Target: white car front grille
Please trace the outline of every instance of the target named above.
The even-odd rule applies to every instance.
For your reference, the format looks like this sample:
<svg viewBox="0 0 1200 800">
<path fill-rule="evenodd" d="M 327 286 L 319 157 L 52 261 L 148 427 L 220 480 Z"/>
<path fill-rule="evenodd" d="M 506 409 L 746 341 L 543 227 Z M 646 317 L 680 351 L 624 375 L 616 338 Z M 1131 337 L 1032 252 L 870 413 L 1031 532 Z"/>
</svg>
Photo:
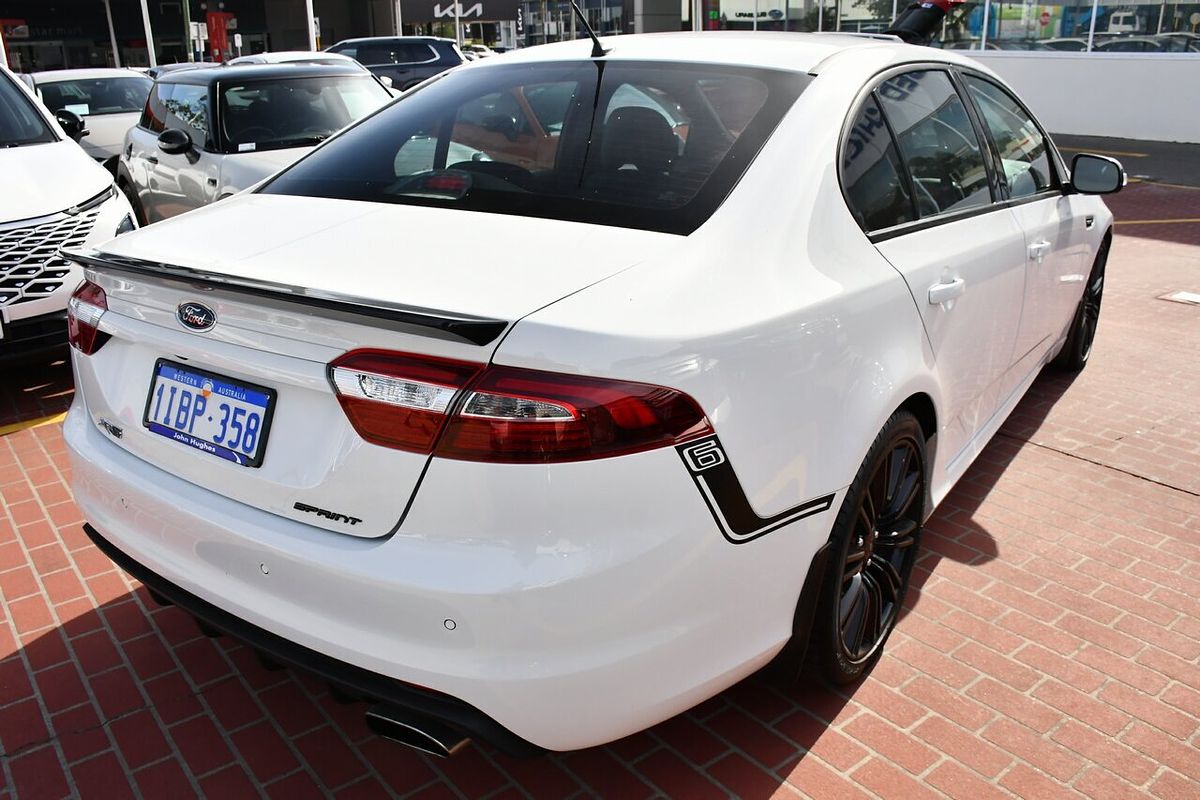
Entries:
<svg viewBox="0 0 1200 800">
<path fill-rule="evenodd" d="M 90 233 L 99 213 L 98 208 L 77 215 L 57 214 L 31 225 L 26 223 L 7 228 L 0 227 L 0 308 L 9 308 L 18 304 L 46 297 L 64 287 L 71 266 L 58 255 L 59 248 L 82 245 Z"/>
</svg>

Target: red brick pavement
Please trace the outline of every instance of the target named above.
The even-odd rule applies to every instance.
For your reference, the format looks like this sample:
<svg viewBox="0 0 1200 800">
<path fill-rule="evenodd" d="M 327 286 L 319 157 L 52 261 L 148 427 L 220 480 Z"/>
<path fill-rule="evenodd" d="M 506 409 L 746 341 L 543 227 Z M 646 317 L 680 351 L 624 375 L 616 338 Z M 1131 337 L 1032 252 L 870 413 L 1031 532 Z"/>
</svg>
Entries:
<svg viewBox="0 0 1200 800">
<path fill-rule="evenodd" d="M 874 673 L 859 686 L 840 693 L 813 683 L 785 687 L 754 677 L 682 716 L 607 747 L 517 762 L 485 748 L 470 748 L 449 761 L 432 761 L 367 733 L 361 704 L 340 705 L 321 684 L 302 675 L 264 670 L 248 650 L 226 639 L 209 640 L 178 609 L 158 607 L 85 540 L 68 489 L 70 475 L 59 426 L 50 424 L 0 436 L 0 764 L 1 794 L 23 797 L 382 797 L 749 797 L 1115 797 L 1200 798 L 1200 402 L 1195 356 L 1200 350 L 1200 309 L 1154 299 L 1170 289 L 1200 290 L 1200 250 L 1157 234 L 1121 234 L 1114 245 L 1101 328 L 1093 362 L 1076 381 L 1047 373 L 931 521 L 906 614 Z M 54 366 L 4 375 L 0 424 L 61 411 L 70 375 Z M 1162 191 L 1135 186 L 1120 197 L 1126 218 L 1139 196 Z"/>
</svg>

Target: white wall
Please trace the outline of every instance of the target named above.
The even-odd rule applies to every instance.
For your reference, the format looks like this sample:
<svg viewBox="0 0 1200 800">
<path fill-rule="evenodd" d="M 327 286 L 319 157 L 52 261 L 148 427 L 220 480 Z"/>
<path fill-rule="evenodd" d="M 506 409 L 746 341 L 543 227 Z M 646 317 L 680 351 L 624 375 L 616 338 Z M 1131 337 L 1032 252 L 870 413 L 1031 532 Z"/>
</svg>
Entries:
<svg viewBox="0 0 1200 800">
<path fill-rule="evenodd" d="M 1176 142 L 1200 143 L 1200 54 L 1073 53 L 998 51 L 986 51 L 970 54 L 1008 81 L 1050 132 Z"/>
</svg>

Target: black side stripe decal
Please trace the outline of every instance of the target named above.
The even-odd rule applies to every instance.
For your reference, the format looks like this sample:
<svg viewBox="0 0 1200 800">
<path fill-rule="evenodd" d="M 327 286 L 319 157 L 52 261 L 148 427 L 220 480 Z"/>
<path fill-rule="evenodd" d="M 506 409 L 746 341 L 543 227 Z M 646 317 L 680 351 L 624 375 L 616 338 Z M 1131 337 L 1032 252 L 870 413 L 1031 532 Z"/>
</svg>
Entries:
<svg viewBox="0 0 1200 800">
<path fill-rule="evenodd" d="M 767 518 L 760 517 L 753 509 L 717 436 L 713 435 L 675 447 L 727 541 L 736 544 L 747 542 L 802 519 L 831 509 L 835 497 L 831 494 L 813 499 Z"/>
</svg>

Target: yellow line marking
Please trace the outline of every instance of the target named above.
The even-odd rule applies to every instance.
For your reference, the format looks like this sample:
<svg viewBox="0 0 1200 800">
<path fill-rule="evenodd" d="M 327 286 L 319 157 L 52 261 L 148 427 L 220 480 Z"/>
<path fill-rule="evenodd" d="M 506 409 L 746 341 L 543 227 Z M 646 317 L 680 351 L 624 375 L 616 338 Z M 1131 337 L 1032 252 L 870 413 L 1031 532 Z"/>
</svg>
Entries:
<svg viewBox="0 0 1200 800">
<path fill-rule="evenodd" d="M 1127 157 L 1138 158 L 1146 157 L 1150 154 L 1119 151 L 1103 150 L 1099 149 L 1063 146 L 1060 145 L 1058 149 L 1073 152 L 1083 152 L 1103 155 Z"/>
<path fill-rule="evenodd" d="M 58 414 L 48 416 L 0 426 L 0 436 L 4 436 L 24 430 L 55 424 L 62 422 L 67 416 L 66 411 Z"/>
<path fill-rule="evenodd" d="M 1196 191 L 1200 191 L 1200 186 L 1175 184 L 1155 181 L 1151 181 L 1147 183 L 1149 185 L 1189 190 Z M 1133 181 L 1132 177 L 1129 181 Z"/>
<path fill-rule="evenodd" d="M 1166 219 L 1140 220 L 1118 220 L 1114 224 L 1136 225 L 1157 224 L 1177 224 L 1200 223 L 1200 217 L 1194 218 Z"/>
</svg>

